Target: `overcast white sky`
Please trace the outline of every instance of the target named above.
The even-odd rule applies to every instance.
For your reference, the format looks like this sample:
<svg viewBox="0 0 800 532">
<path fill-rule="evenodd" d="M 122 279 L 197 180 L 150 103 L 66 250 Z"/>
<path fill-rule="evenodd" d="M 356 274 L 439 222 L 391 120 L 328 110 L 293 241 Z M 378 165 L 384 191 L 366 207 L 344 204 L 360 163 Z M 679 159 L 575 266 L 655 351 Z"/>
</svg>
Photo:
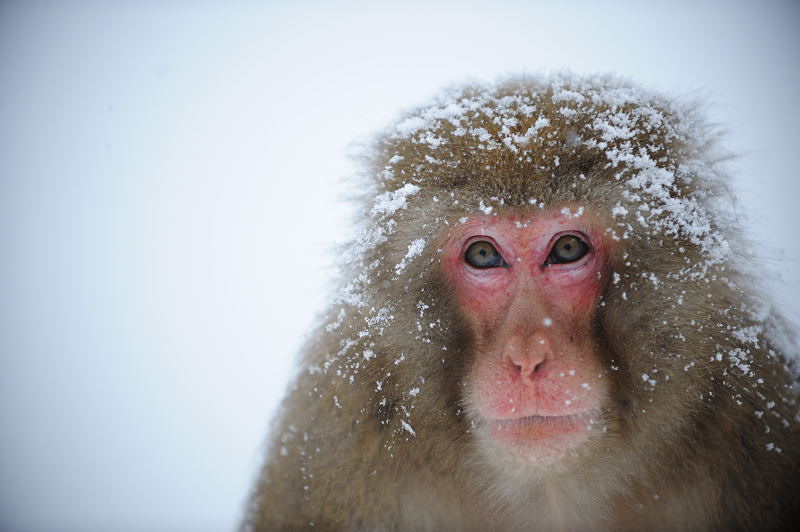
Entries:
<svg viewBox="0 0 800 532">
<path fill-rule="evenodd" d="M 800 321 L 799 177 L 796 164 L 800 141 L 800 5 L 796 1 L 534 2 L 403 2 L 400 8 L 377 2 L 235 2 L 228 5 L 187 2 L 0 2 L 0 505 L 0 529 L 18 531 L 232 530 L 260 461 L 269 418 L 283 392 L 294 353 L 326 299 L 337 265 L 332 246 L 348 237 L 348 146 L 390 123 L 401 109 L 426 99 L 444 85 L 461 80 L 567 68 L 579 72 L 617 72 L 670 95 L 700 94 L 710 102 L 709 117 L 730 129 L 728 145 L 742 155 L 733 165 L 742 214 L 750 219 L 765 273 L 791 320 Z"/>
</svg>

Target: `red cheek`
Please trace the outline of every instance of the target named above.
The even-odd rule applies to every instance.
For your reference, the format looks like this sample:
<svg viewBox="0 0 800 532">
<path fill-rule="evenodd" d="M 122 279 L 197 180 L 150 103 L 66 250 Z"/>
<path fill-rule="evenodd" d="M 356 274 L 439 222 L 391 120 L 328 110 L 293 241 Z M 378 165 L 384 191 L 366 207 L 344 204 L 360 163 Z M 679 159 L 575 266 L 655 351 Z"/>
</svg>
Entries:
<svg viewBox="0 0 800 532">
<path fill-rule="evenodd" d="M 602 276 L 597 269 L 588 269 L 584 278 L 578 280 L 570 279 L 566 282 L 562 279 L 552 279 L 557 275 L 543 275 L 540 282 L 542 298 L 548 302 L 562 313 L 567 315 L 573 320 L 579 316 L 584 316 L 594 312 L 605 284 Z"/>
<path fill-rule="evenodd" d="M 459 305 L 468 317 L 480 317 L 480 321 L 486 321 L 502 309 L 503 305 L 513 296 L 514 280 L 508 268 L 495 268 L 487 270 L 473 270 L 460 256 L 446 261 L 445 266 L 450 278 L 456 280 L 454 286 Z"/>
</svg>

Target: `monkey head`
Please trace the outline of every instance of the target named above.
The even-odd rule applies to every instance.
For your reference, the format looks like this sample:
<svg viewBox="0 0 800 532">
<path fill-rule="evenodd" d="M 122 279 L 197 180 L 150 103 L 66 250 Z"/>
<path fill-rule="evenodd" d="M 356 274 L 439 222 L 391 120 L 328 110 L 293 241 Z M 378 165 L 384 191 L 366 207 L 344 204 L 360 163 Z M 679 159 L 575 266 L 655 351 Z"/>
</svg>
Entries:
<svg viewBox="0 0 800 532">
<path fill-rule="evenodd" d="M 788 494 L 800 488 L 797 392 L 790 353 L 794 348 L 778 318 L 759 299 L 741 253 L 731 252 L 740 242 L 714 133 L 694 105 L 677 103 L 611 76 L 520 78 L 493 85 L 467 85 L 445 91 L 431 103 L 410 112 L 378 138 L 367 154 L 362 236 L 344 253 L 345 282 L 322 324 L 307 344 L 254 503 L 253 515 L 276 526 L 343 523 L 355 529 L 589 529 L 601 525 L 611 529 L 753 529 L 762 524 L 789 522 L 798 505 L 786 497 L 766 495 L 779 480 Z"/>
</svg>

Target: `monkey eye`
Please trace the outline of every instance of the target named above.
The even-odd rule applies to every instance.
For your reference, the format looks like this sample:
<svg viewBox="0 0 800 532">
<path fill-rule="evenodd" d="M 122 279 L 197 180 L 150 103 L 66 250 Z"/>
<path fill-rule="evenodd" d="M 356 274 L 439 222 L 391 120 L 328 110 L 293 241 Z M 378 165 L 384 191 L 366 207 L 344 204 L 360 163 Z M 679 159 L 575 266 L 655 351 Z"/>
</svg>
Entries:
<svg viewBox="0 0 800 532">
<path fill-rule="evenodd" d="M 560 237 L 554 244 L 546 261 L 546 264 L 557 264 L 574 262 L 585 256 L 589 250 L 589 246 L 579 237 L 570 234 Z"/>
<path fill-rule="evenodd" d="M 501 267 L 508 267 L 500 254 L 492 244 L 486 241 L 477 241 L 470 245 L 466 251 L 464 257 L 467 263 L 475 268 L 482 269 Z"/>
</svg>

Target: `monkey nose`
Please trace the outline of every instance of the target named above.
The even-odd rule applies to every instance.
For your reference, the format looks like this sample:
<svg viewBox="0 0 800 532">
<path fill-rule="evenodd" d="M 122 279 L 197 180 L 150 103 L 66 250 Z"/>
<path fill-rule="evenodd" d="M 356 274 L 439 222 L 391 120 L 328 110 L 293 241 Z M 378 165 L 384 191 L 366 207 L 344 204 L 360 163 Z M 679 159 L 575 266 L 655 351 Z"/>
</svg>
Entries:
<svg viewBox="0 0 800 532">
<path fill-rule="evenodd" d="M 534 379 L 536 379 L 549 355 L 549 343 L 545 337 L 539 334 L 536 334 L 526 337 L 515 335 L 509 338 L 504 348 L 504 357 L 515 373 L 517 372 L 525 384 L 533 384 Z"/>
</svg>

